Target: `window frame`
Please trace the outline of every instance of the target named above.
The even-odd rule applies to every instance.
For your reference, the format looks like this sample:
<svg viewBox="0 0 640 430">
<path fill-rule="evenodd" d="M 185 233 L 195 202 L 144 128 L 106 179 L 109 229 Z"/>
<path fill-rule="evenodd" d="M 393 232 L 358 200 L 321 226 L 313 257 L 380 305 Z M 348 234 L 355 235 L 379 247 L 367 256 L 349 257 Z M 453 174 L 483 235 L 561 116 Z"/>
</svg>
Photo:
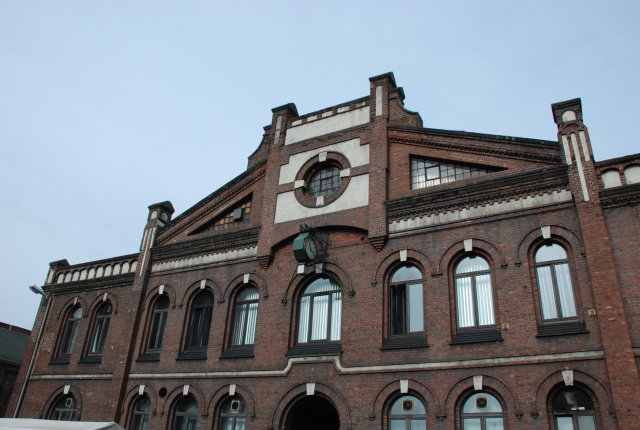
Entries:
<svg viewBox="0 0 640 430">
<path fill-rule="evenodd" d="M 388 337 L 403 337 L 420 335 L 425 333 L 424 325 L 425 321 L 424 306 L 424 295 L 425 280 L 423 271 L 419 266 L 412 262 L 407 261 L 394 265 L 389 274 L 387 283 L 388 303 L 388 322 L 387 327 L 388 333 Z M 421 315 L 422 329 L 417 331 L 411 331 L 409 324 L 411 317 L 410 301 L 407 299 L 409 286 L 420 284 L 421 298 L 420 307 Z M 402 312 L 404 316 L 404 327 L 401 333 L 394 325 L 394 316 L 399 313 L 391 298 L 398 295 L 391 292 L 394 290 L 399 289 L 399 287 L 404 287 L 404 308 Z M 395 273 L 405 267 L 415 268 L 420 274 L 420 278 L 393 282 L 392 279 Z"/>
<path fill-rule="evenodd" d="M 539 307 L 539 313 L 541 324 L 549 324 L 571 322 L 579 321 L 579 303 L 571 256 L 570 248 L 564 243 L 554 238 L 541 241 L 535 244 L 531 256 L 532 266 L 536 289 L 536 296 Z M 571 292 L 575 311 L 575 315 L 566 317 L 562 315 L 562 307 L 560 297 L 560 292 L 558 286 L 558 276 L 556 270 L 556 266 L 566 264 L 569 277 Z M 540 278 L 538 269 L 543 267 L 549 267 L 550 271 L 550 279 L 552 286 L 553 299 L 555 304 L 557 317 L 553 318 L 545 318 L 545 307 L 541 294 Z M 567 254 L 565 259 L 552 260 L 539 263 L 535 260 L 538 253 L 546 245 L 555 245 L 560 247 Z"/>
<path fill-rule="evenodd" d="M 97 306 L 94 312 L 93 321 L 91 325 L 91 330 L 85 354 L 88 357 L 100 357 L 102 354 L 106 337 L 108 334 L 111 319 L 114 313 L 112 303 L 107 300 Z M 108 313 L 103 311 L 108 308 Z"/>
<path fill-rule="evenodd" d="M 406 393 L 397 393 L 390 398 L 385 408 L 386 422 L 387 429 L 391 429 L 391 420 L 402 420 L 405 424 L 405 430 L 412 430 L 411 422 L 421 420 L 424 422 L 425 429 L 428 429 L 428 410 L 425 402 L 422 397 L 417 395 L 415 392 L 410 391 Z M 424 414 L 419 413 L 413 414 L 398 414 L 392 415 L 391 411 L 398 401 L 403 401 L 410 396 L 412 401 L 418 400 L 424 410 Z"/>
<path fill-rule="evenodd" d="M 255 337 L 257 326 L 257 317 L 259 309 L 259 302 L 260 296 L 259 289 L 254 284 L 248 283 L 239 287 L 233 301 L 231 316 L 231 329 L 229 335 L 228 347 L 233 348 L 252 347 L 255 343 Z M 242 321 L 242 333 L 240 343 L 234 343 L 236 335 L 239 312 L 243 312 Z M 250 290 L 254 290 L 256 297 L 254 298 L 239 300 L 240 296 Z M 250 343 L 246 341 L 249 330 L 249 324 L 253 319 L 253 336 Z M 255 309 L 251 307 L 255 304 Z M 253 318 L 250 314 L 254 313 Z"/>
<path fill-rule="evenodd" d="M 171 302 L 169 298 L 166 294 L 157 294 L 150 307 L 150 310 L 148 318 L 148 332 L 146 338 L 144 353 L 147 354 L 156 354 L 160 352 L 164 338 L 164 333 L 168 319 L 169 308 L 171 307 Z M 158 305 L 161 300 L 166 302 L 166 307 L 158 309 Z"/>
<path fill-rule="evenodd" d="M 486 430 L 486 419 L 493 419 L 498 418 L 502 419 L 502 429 L 504 430 L 508 428 L 506 406 L 501 396 L 500 396 L 492 390 L 483 389 L 479 391 L 472 390 L 467 392 L 461 396 L 461 400 L 456 411 L 459 418 L 459 427 L 461 430 L 465 430 L 465 419 L 480 419 L 481 430 Z M 467 403 L 476 395 L 484 395 L 492 397 L 496 400 L 502 410 L 499 412 L 471 413 L 465 413 L 464 409 Z"/>
<path fill-rule="evenodd" d="M 78 335 L 78 327 L 84 315 L 84 311 L 81 305 L 78 304 L 70 307 L 65 314 L 65 318 L 63 323 L 62 330 L 60 333 L 55 355 L 54 362 L 63 363 L 68 363 L 73 352 L 73 348 L 76 343 L 76 338 Z M 74 316 L 79 309 L 80 315 L 76 317 Z M 70 346 L 65 347 L 66 343 Z"/>
<path fill-rule="evenodd" d="M 470 252 L 465 252 L 456 259 L 453 268 L 454 297 L 455 309 L 455 318 L 457 330 L 480 330 L 497 326 L 496 309 L 496 302 L 493 271 L 492 260 L 483 254 L 474 250 Z M 460 321 L 460 313 L 461 307 L 458 294 L 459 280 L 463 278 L 470 278 L 472 294 L 473 308 L 473 325 L 467 326 L 461 326 Z M 489 275 L 489 282 L 492 313 L 491 317 L 493 322 L 490 324 L 480 324 L 480 315 L 478 303 L 478 297 L 477 278 L 485 275 Z M 459 265 L 468 258 L 480 258 L 487 263 L 489 269 L 462 273 L 460 274 L 456 273 Z"/>
<path fill-rule="evenodd" d="M 61 421 L 79 421 L 80 417 L 80 408 L 77 400 L 72 393 L 67 393 L 57 398 L 51 407 L 50 411 L 48 415 L 50 420 Z M 73 408 L 68 408 L 64 406 L 59 407 L 58 405 L 62 402 L 68 399 L 72 399 L 73 403 Z M 60 419 L 60 415 L 56 418 L 56 414 L 69 413 L 67 412 L 71 412 L 71 416 L 70 419 Z"/>
<path fill-rule="evenodd" d="M 351 167 L 349 160 L 343 155 L 337 152 L 330 151 L 322 153 L 325 155 L 322 159 L 319 154 L 311 158 L 301 167 L 296 175 L 294 185 L 294 194 L 298 202 L 304 206 L 309 208 L 313 208 L 326 206 L 332 203 L 340 197 L 346 191 L 353 173 Z M 339 185 L 331 195 L 323 196 L 321 205 L 318 202 L 318 197 L 314 197 L 308 188 L 311 181 L 322 168 L 332 166 L 338 169 L 338 176 L 340 180 Z"/>
<path fill-rule="evenodd" d="M 211 325 L 213 318 L 213 311 L 215 300 L 213 292 L 208 289 L 204 289 L 197 292 L 192 296 L 186 318 L 184 329 L 184 338 L 183 351 L 177 359 L 206 359 L 206 354 L 209 343 L 209 339 L 211 332 Z M 205 294 L 210 299 L 209 303 L 198 304 L 197 302 L 200 297 L 205 297 Z"/>
<path fill-rule="evenodd" d="M 409 157 L 409 180 L 410 190 L 422 190 L 459 181 L 486 175 L 499 170 L 497 169 L 472 163 L 456 162 L 453 160 L 445 160 L 412 154 Z M 437 169 L 438 176 L 428 180 L 427 172 L 430 169 Z M 433 165 L 418 167 L 414 165 L 419 162 L 431 162 Z M 445 171 L 453 170 L 453 175 L 443 176 L 443 165 Z M 419 178 L 419 172 L 423 173 L 424 181 L 419 181 L 415 178 Z M 437 181 L 437 183 L 427 184 L 431 181 Z M 444 181 L 447 177 L 452 179 Z M 423 182 L 425 184 L 421 186 L 418 185 Z M 464 170 L 468 169 L 468 174 Z M 463 170 L 459 173 L 458 174 L 458 170 Z"/>
<path fill-rule="evenodd" d="M 570 417 L 574 428 L 574 430 L 580 430 L 578 419 L 582 416 L 590 416 L 593 420 L 594 428 L 597 430 L 601 428 L 598 410 L 598 403 L 597 399 L 591 390 L 581 384 L 575 384 L 572 386 L 566 386 L 563 384 L 559 384 L 550 391 L 547 400 L 548 415 L 551 422 L 550 428 L 557 430 L 558 426 L 557 417 Z M 584 411 L 577 410 L 568 412 L 564 411 L 556 411 L 554 404 L 555 397 L 565 390 L 573 390 L 580 391 L 584 396 L 588 398 L 591 403 L 592 409 L 591 411 L 584 410 Z"/>
<path fill-rule="evenodd" d="M 220 405 L 218 409 L 218 423 L 217 428 L 220 430 L 224 430 L 229 427 L 225 427 L 225 419 L 231 419 L 233 424 L 230 428 L 234 430 L 236 429 L 237 421 L 239 419 L 243 419 L 244 421 L 243 429 L 246 428 L 247 414 L 247 405 L 243 398 L 237 394 L 233 396 L 228 396 L 220 402 Z M 239 401 L 241 404 L 241 412 L 236 413 L 225 411 L 225 407 L 233 401 Z M 229 407 L 230 410 L 230 404 Z"/>
<path fill-rule="evenodd" d="M 151 414 L 151 399 L 146 394 L 142 394 L 135 397 L 131 404 L 128 430 L 147 430 L 149 427 L 149 421 Z M 137 409 L 138 405 L 143 399 L 147 400 L 149 408 L 146 412 Z M 142 421 L 137 420 L 136 417 L 143 417 Z M 138 428 L 133 426 L 138 423 Z"/>
<path fill-rule="evenodd" d="M 196 399 L 192 396 L 188 394 L 189 395 L 183 395 L 176 399 L 172 408 L 171 430 L 194 430 L 197 428 L 198 406 Z M 195 406 L 195 411 L 192 415 L 189 411 L 185 412 L 178 412 L 178 408 L 182 402 L 188 401 L 186 400 L 190 400 Z M 186 418 L 186 420 L 180 428 L 176 427 L 178 423 L 177 422 L 180 417 Z M 193 418 L 193 421 L 190 419 Z"/>
</svg>

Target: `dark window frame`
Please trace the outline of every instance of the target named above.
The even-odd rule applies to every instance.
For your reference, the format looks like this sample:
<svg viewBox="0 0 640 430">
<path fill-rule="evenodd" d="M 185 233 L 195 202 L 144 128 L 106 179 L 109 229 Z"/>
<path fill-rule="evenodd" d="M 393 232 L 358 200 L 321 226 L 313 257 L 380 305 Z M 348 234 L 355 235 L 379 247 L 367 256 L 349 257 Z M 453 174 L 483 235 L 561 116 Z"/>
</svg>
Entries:
<svg viewBox="0 0 640 430">
<path fill-rule="evenodd" d="M 208 290 L 204 290 L 195 294 L 190 304 L 186 329 L 184 352 L 206 352 L 212 319 L 214 302 L 214 296 L 212 292 Z M 201 303 L 197 302 L 202 299 Z"/>
<path fill-rule="evenodd" d="M 411 422 L 420 420 L 424 422 L 425 428 L 428 428 L 427 411 L 426 403 L 423 399 L 412 392 L 407 392 L 409 393 L 395 395 L 388 403 L 385 409 L 386 415 L 386 420 L 387 428 L 391 429 L 391 421 L 394 420 L 404 421 L 405 426 L 405 430 L 412 430 Z M 410 400 L 414 402 L 417 400 L 421 405 L 424 410 L 424 414 L 419 413 L 409 414 L 392 414 L 392 408 L 400 401 L 404 401 L 406 400 Z M 411 400 L 406 398 L 411 397 Z"/>
<path fill-rule="evenodd" d="M 148 335 L 146 339 L 145 353 L 159 353 L 162 347 L 163 340 L 170 306 L 170 299 L 164 294 L 158 294 L 154 300 L 151 307 L 151 311 L 149 315 Z M 163 302 L 166 302 L 166 307 L 159 308 L 160 305 L 164 306 Z"/>
<path fill-rule="evenodd" d="M 91 333 L 87 347 L 87 351 L 86 356 L 101 356 L 103 351 L 106 337 L 108 334 L 110 324 L 113 313 L 113 306 L 110 301 L 105 301 L 97 307 L 94 313 L 94 320 L 93 320 Z"/>
<path fill-rule="evenodd" d="M 496 302 L 493 271 L 491 259 L 480 253 L 473 251 L 471 252 L 466 252 L 458 257 L 453 267 L 454 291 L 455 315 L 456 327 L 458 331 L 471 330 L 479 330 L 496 327 L 497 322 L 496 307 Z M 492 316 L 493 322 L 490 324 L 480 324 L 480 318 L 477 282 L 479 276 L 489 275 L 489 281 L 491 292 L 490 296 L 492 301 L 491 305 L 493 313 Z M 460 326 L 460 319 L 461 303 L 459 303 L 458 295 L 459 283 L 462 278 L 470 278 L 472 294 L 473 308 L 473 325 L 465 326 Z M 468 258 L 480 258 L 487 263 L 489 269 L 460 273 L 456 273 L 459 265 Z"/>
<path fill-rule="evenodd" d="M 577 322 L 579 319 L 579 307 L 578 298 L 572 262 L 570 256 L 569 247 L 563 242 L 553 239 L 548 239 L 534 245 L 532 254 L 533 270 L 537 292 L 537 300 L 539 304 L 540 316 L 540 320 L 543 324 L 566 323 Z M 564 316 L 562 309 L 558 284 L 557 266 L 566 265 L 567 265 L 575 315 L 573 316 Z M 557 316 L 556 318 L 545 318 L 545 304 L 542 297 L 539 272 L 538 268 L 549 267 L 550 271 L 550 280 L 552 284 L 552 290 Z M 564 259 L 552 260 L 538 263 L 536 259 L 538 252 L 545 246 L 554 245 L 558 246 L 565 252 L 566 258 Z"/>
<path fill-rule="evenodd" d="M 237 395 L 234 395 L 226 398 L 221 402 L 219 412 L 219 422 L 217 428 L 220 430 L 230 429 L 235 430 L 239 419 L 243 420 L 242 429 L 245 429 L 247 417 L 246 404 L 243 398 Z M 231 412 L 231 406 L 234 401 L 240 402 L 240 407 L 238 412 Z M 231 420 L 231 427 L 225 426 L 227 420 Z"/>
<path fill-rule="evenodd" d="M 239 288 L 234 300 L 233 307 L 233 311 L 231 314 L 231 328 L 228 345 L 229 348 L 254 346 L 255 340 L 255 332 L 257 328 L 257 316 L 259 308 L 259 290 L 254 284 L 246 284 Z M 242 313 L 242 333 L 239 337 L 241 341 L 238 343 L 234 343 L 234 339 L 238 338 L 237 333 L 238 328 L 237 324 L 240 313 Z M 253 336 L 250 343 L 247 340 L 247 335 L 249 331 L 249 326 L 251 322 L 251 312 L 255 313 L 253 320 Z M 254 290 L 257 298 L 243 299 L 239 299 L 241 295 L 250 290 Z M 255 305 L 255 310 L 252 309 L 252 305 Z"/>
<path fill-rule="evenodd" d="M 336 343 L 341 341 L 342 318 L 342 308 L 340 311 L 340 317 L 339 338 L 335 340 L 330 339 L 333 329 L 332 324 L 334 315 L 333 304 L 334 295 L 339 295 L 340 304 L 342 307 L 342 288 L 341 283 L 331 276 L 325 275 L 317 276 L 307 282 L 300 294 L 297 301 L 297 305 L 298 309 L 296 321 L 296 338 L 295 345 L 310 345 L 315 343 L 319 344 Z M 314 310 L 316 310 L 314 304 L 319 297 L 328 296 L 325 337 L 321 339 L 312 340 L 314 317 Z M 321 279 L 326 279 L 330 282 L 334 282 L 338 287 L 328 291 L 323 291 L 312 293 L 305 292 L 313 285 L 313 283 Z M 301 322 L 302 312 L 302 301 L 308 297 L 309 299 L 309 312 L 306 327 L 306 341 L 300 341 Z"/>
<path fill-rule="evenodd" d="M 557 430 L 557 419 L 561 417 L 569 417 L 571 418 L 574 430 L 580 430 L 578 421 L 580 417 L 588 416 L 592 417 L 595 430 L 602 428 L 599 424 L 598 407 L 597 399 L 593 393 L 588 389 L 580 384 L 569 386 L 563 384 L 555 387 L 550 391 L 547 402 L 550 420 L 552 421 L 552 429 Z M 584 409 L 582 410 L 578 409 L 569 411 L 561 411 L 556 409 L 556 397 L 564 391 L 578 391 L 590 402 L 591 410 Z"/>
<path fill-rule="evenodd" d="M 78 421 L 80 416 L 79 411 L 78 403 L 73 394 L 69 393 L 58 398 L 51 408 L 49 416 L 49 419 L 59 421 Z M 68 398 L 72 400 L 72 406 L 68 406 L 62 403 L 67 403 Z M 68 415 L 70 412 L 70 416 Z M 67 419 L 67 415 L 69 418 Z"/>
<path fill-rule="evenodd" d="M 149 427 L 149 419 L 151 415 L 151 401 L 149 397 L 145 394 L 136 397 L 132 403 L 131 411 L 131 415 L 129 421 L 129 430 L 147 430 Z M 148 409 L 144 410 L 138 407 L 145 399 L 147 403 Z"/>
<path fill-rule="evenodd" d="M 72 353 L 74 347 L 79 325 L 84 313 L 82 308 L 79 304 L 70 308 L 66 314 L 60 338 L 56 352 L 56 358 L 64 359 L 68 360 Z M 76 316 L 77 311 L 80 311 L 80 315 Z"/>
<path fill-rule="evenodd" d="M 195 430 L 197 426 L 198 408 L 197 401 L 190 395 L 185 395 L 176 400 L 172 410 L 173 414 L 171 422 L 171 430 Z M 178 409 L 182 404 L 190 401 L 191 404 L 187 405 L 188 407 L 195 406 L 195 410 L 178 411 Z M 179 428 L 178 426 L 178 420 L 184 420 Z"/>
<path fill-rule="evenodd" d="M 416 190 L 423 189 L 435 186 L 485 175 L 494 172 L 494 170 L 468 163 L 458 163 L 421 156 L 410 155 L 410 190 Z M 430 173 L 432 179 L 428 179 Z M 421 182 L 420 177 L 424 178 Z M 432 174 L 437 173 L 437 176 Z"/>
<path fill-rule="evenodd" d="M 424 290 L 425 280 L 422 269 L 412 262 L 404 262 L 401 264 L 395 265 L 389 274 L 388 283 L 388 337 L 405 336 L 419 335 L 424 333 Z M 408 286 L 420 284 L 422 302 L 420 303 L 422 327 L 422 330 L 415 331 L 411 331 L 409 327 L 409 322 L 411 317 L 410 302 L 408 298 Z M 414 268 L 420 272 L 420 278 L 401 281 L 392 282 L 393 275 L 404 267 L 410 267 Z M 394 297 L 402 300 L 402 305 L 398 305 Z M 398 294 L 399 289 L 403 291 L 404 295 L 399 294 Z M 400 319 L 401 328 L 396 324 Z M 404 309 L 398 310 L 399 306 Z"/>
<path fill-rule="evenodd" d="M 494 419 L 498 418 L 502 419 L 502 428 L 507 430 L 507 419 L 506 406 L 502 398 L 494 392 L 484 389 L 481 391 L 472 391 L 463 396 L 461 401 L 457 409 L 460 419 L 460 428 L 464 430 L 465 419 L 480 419 L 481 423 L 481 430 L 486 430 L 486 419 Z M 467 403 L 476 395 L 480 396 L 483 395 L 493 397 L 497 402 L 501 408 L 501 412 L 464 413 L 463 411 Z"/>
</svg>

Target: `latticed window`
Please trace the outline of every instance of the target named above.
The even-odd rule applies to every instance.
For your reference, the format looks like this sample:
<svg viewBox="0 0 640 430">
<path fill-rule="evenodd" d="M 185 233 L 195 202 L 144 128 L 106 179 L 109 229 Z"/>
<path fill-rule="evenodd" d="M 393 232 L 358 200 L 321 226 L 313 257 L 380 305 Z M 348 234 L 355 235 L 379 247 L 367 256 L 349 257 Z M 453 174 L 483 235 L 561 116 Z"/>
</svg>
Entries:
<svg viewBox="0 0 640 430">
<path fill-rule="evenodd" d="M 252 202 L 250 197 L 247 200 L 243 201 L 235 206 L 224 212 L 212 221 L 199 228 L 191 234 L 198 234 L 210 231 L 215 231 L 228 228 L 240 224 L 245 223 L 248 219 L 252 209 Z"/>
<path fill-rule="evenodd" d="M 458 328 L 486 326 L 495 324 L 493 298 L 490 269 L 489 263 L 483 258 L 477 255 L 471 254 L 462 259 L 456 266 L 455 271 L 455 281 Z"/>
<path fill-rule="evenodd" d="M 413 157 L 411 159 L 411 189 L 418 189 L 437 185 L 474 177 L 490 173 L 489 170 L 475 166 L 447 163 L 432 159 Z"/>
<path fill-rule="evenodd" d="M 318 197 L 322 196 L 327 197 L 335 193 L 340 187 L 342 183 L 342 179 L 340 176 L 340 169 L 334 165 L 329 164 L 325 165 L 322 165 L 319 169 L 314 172 L 309 181 L 307 187 L 308 193 L 313 197 Z"/>
</svg>

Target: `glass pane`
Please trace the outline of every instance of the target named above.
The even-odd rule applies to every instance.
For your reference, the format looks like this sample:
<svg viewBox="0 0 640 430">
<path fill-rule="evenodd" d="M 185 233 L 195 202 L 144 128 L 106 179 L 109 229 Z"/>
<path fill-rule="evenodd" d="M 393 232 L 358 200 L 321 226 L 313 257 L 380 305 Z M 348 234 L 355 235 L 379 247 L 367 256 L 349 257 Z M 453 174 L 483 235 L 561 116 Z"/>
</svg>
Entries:
<svg viewBox="0 0 640 430">
<path fill-rule="evenodd" d="M 492 292 L 490 274 L 485 274 L 475 276 L 477 296 L 478 318 L 478 325 L 492 325 L 495 323 L 494 318 L 494 313 Z"/>
<path fill-rule="evenodd" d="M 329 295 L 320 295 L 313 298 L 313 315 L 311 340 L 318 340 L 327 339 Z"/>
<path fill-rule="evenodd" d="M 162 295 L 161 297 L 157 299 L 155 309 L 157 310 L 164 309 L 168 309 L 169 305 L 169 300 L 166 296 Z"/>
<path fill-rule="evenodd" d="M 412 419 L 410 422 L 410 429 L 413 430 L 426 430 L 426 420 L 424 419 Z"/>
<path fill-rule="evenodd" d="M 456 267 L 455 273 L 460 274 L 490 270 L 489 263 L 483 258 L 479 256 L 468 256 L 461 260 Z"/>
<path fill-rule="evenodd" d="M 409 324 L 409 332 L 420 332 L 424 330 L 423 305 L 423 298 L 422 283 L 407 285 L 409 298 L 408 303 L 408 310 L 409 316 L 408 320 Z"/>
<path fill-rule="evenodd" d="M 479 418 L 467 418 L 463 419 L 463 430 L 481 430 L 481 419 Z"/>
<path fill-rule="evenodd" d="M 391 277 L 390 282 L 395 283 L 422 279 L 422 275 L 420 271 L 417 267 L 410 265 L 406 265 L 400 267 L 394 271 Z"/>
<path fill-rule="evenodd" d="M 332 294 L 332 305 L 331 328 L 331 335 L 330 340 L 335 341 L 340 340 L 341 326 L 341 292 L 337 292 Z"/>
<path fill-rule="evenodd" d="M 541 303 L 543 319 L 553 319 L 558 318 L 555 297 L 554 293 L 550 266 L 544 266 L 536 268 L 537 274 L 538 284 Z"/>
<path fill-rule="evenodd" d="M 593 416 L 584 416 L 582 415 L 577 417 L 578 420 L 579 430 L 596 430 L 594 418 Z"/>
<path fill-rule="evenodd" d="M 456 297 L 457 303 L 458 327 L 469 327 L 474 326 L 475 322 L 473 299 L 473 294 L 471 282 L 471 277 L 458 277 L 456 280 Z"/>
<path fill-rule="evenodd" d="M 258 300 L 259 296 L 258 291 L 256 288 L 251 287 L 247 288 L 246 288 L 238 295 L 237 300 L 238 301 Z"/>
<path fill-rule="evenodd" d="M 557 426 L 557 430 L 574 430 L 573 422 L 572 417 L 557 417 L 556 420 Z"/>
<path fill-rule="evenodd" d="M 557 260 L 563 260 L 567 259 L 567 254 L 563 247 L 554 243 L 546 244 L 542 246 L 536 251 L 535 258 L 535 262 L 539 263 Z"/>
<path fill-rule="evenodd" d="M 221 430 L 234 430 L 233 428 L 233 424 L 234 418 L 227 417 L 223 417 L 222 419 L 221 426 Z"/>
<path fill-rule="evenodd" d="M 485 430 L 503 430 L 503 419 L 501 418 L 492 418 L 488 417 L 486 418 L 485 419 Z"/>
<path fill-rule="evenodd" d="M 573 317 L 577 316 L 570 274 L 568 264 L 564 263 L 554 265 L 559 296 L 562 315 L 565 318 Z"/>
<path fill-rule="evenodd" d="M 332 280 L 328 278 L 318 278 L 309 284 L 305 289 L 304 294 L 308 294 L 333 291 L 341 289 L 337 283 Z"/>
<path fill-rule="evenodd" d="M 245 344 L 249 345 L 254 343 L 257 315 L 258 305 L 257 301 L 249 304 L 246 334 L 245 337 Z"/>
<path fill-rule="evenodd" d="M 244 325 L 246 320 L 246 316 L 247 306 L 243 304 L 236 305 L 232 341 L 232 345 L 239 345 L 243 343 L 244 329 Z"/>
<path fill-rule="evenodd" d="M 393 419 L 389 421 L 389 426 L 390 430 L 406 430 L 406 425 L 405 420 L 399 420 Z"/>
<path fill-rule="evenodd" d="M 495 397 L 490 394 L 482 392 L 474 394 L 467 399 L 464 404 L 462 413 L 466 414 L 471 413 L 502 413 L 502 408 L 499 402 Z M 477 402 L 478 397 L 486 399 L 486 402 L 486 406 L 478 407 L 479 405 L 478 403 L 482 404 L 485 403 L 481 401 Z"/>
<path fill-rule="evenodd" d="M 405 416 L 410 415 L 425 415 L 425 408 L 422 402 L 417 398 L 413 396 L 403 396 L 394 401 L 391 407 L 389 412 L 390 416 L 399 415 Z"/>
<path fill-rule="evenodd" d="M 298 329 L 298 342 L 303 343 L 308 342 L 309 315 L 310 309 L 310 297 L 306 296 L 302 296 L 300 303 L 300 313 Z"/>
<path fill-rule="evenodd" d="M 576 388 L 570 387 L 568 388 L 564 388 L 559 391 L 555 395 L 552 402 L 553 412 L 570 413 L 577 411 L 586 412 L 593 411 L 593 403 L 590 397 L 583 391 Z"/>
</svg>

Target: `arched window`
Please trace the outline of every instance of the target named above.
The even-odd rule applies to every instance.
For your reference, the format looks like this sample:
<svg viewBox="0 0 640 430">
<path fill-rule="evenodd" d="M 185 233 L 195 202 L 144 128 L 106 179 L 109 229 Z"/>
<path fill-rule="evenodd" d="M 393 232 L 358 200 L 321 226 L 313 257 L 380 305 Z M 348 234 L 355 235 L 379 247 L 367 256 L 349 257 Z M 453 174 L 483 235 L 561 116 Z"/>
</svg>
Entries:
<svg viewBox="0 0 640 430">
<path fill-rule="evenodd" d="M 298 343 L 303 343 L 321 341 L 339 341 L 341 328 L 341 292 L 340 285 L 335 281 L 328 277 L 320 277 L 311 282 L 304 290 L 300 297 L 299 306 L 298 335 Z"/>
<path fill-rule="evenodd" d="M 559 320 L 576 318 L 577 314 L 573 288 L 572 285 L 569 263 L 565 249 L 555 242 L 548 242 L 543 244 L 536 250 L 534 260 L 543 320 Z"/>
<path fill-rule="evenodd" d="M 485 392 L 482 392 L 473 394 L 464 401 L 461 412 L 462 430 L 504 430 L 503 414 L 502 407 L 497 398 L 490 394 Z"/>
<path fill-rule="evenodd" d="M 82 317 L 83 312 L 81 307 L 78 307 L 70 311 L 66 320 L 62 334 L 61 340 L 59 345 L 58 356 L 67 358 L 71 354 L 77 330 L 77 327 Z"/>
<path fill-rule="evenodd" d="M 424 405 L 418 398 L 410 395 L 405 395 L 397 399 L 390 405 L 388 417 L 389 425 L 389 430 L 426 430 L 426 413 Z"/>
<path fill-rule="evenodd" d="M 158 352 L 162 346 L 163 337 L 167 319 L 170 301 L 166 295 L 159 295 L 155 301 L 153 307 L 153 311 L 151 315 L 151 320 L 146 348 L 147 352 Z"/>
<path fill-rule="evenodd" d="M 151 406 L 149 398 L 145 395 L 138 397 L 133 405 L 131 416 L 131 423 L 129 429 L 132 430 L 147 430 Z"/>
<path fill-rule="evenodd" d="M 88 352 L 89 355 L 98 355 L 102 353 L 105 340 L 108 330 L 112 313 L 112 308 L 111 303 L 105 302 L 97 309 L 92 333 L 89 345 Z"/>
<path fill-rule="evenodd" d="M 77 403 L 73 395 L 68 394 L 61 397 L 55 404 L 52 409 L 50 417 L 51 420 L 68 421 L 74 421 L 78 420 L 78 412 Z"/>
<path fill-rule="evenodd" d="M 257 288 L 250 286 L 243 289 L 238 295 L 235 302 L 234 311 L 233 327 L 231 339 L 231 346 L 242 346 L 253 345 L 255 334 L 259 294 Z"/>
<path fill-rule="evenodd" d="M 195 350 L 203 350 L 207 348 L 211 320 L 212 316 L 213 300 L 213 295 L 208 291 L 203 291 L 198 294 L 192 302 L 188 328 L 187 340 L 185 349 L 190 351 Z"/>
<path fill-rule="evenodd" d="M 335 193 L 340 187 L 342 180 L 339 167 L 330 163 L 322 163 L 312 174 L 308 182 L 308 192 L 313 198 L 322 196 L 327 197 Z"/>
<path fill-rule="evenodd" d="M 222 405 L 220 413 L 220 430 L 245 430 L 246 412 L 245 405 L 242 399 L 236 396 L 226 399 Z"/>
<path fill-rule="evenodd" d="M 390 277 L 389 288 L 389 331 L 390 335 L 402 335 L 424 331 L 423 301 L 423 295 L 422 274 L 418 268 L 410 264 L 406 264 L 399 267 L 393 271 Z"/>
<path fill-rule="evenodd" d="M 489 326 L 495 324 L 493 296 L 491 280 L 490 266 L 487 260 L 476 254 L 472 254 L 466 256 L 459 261 L 455 268 L 455 283 L 457 315 L 457 322 L 458 328 Z"/>
<path fill-rule="evenodd" d="M 197 412 L 197 402 L 190 396 L 183 396 L 176 404 L 174 414 L 172 430 L 196 430 Z"/>
<path fill-rule="evenodd" d="M 585 392 L 578 388 L 572 387 L 564 387 L 556 392 L 553 396 L 551 404 L 556 430 L 596 430 L 594 406 L 592 399 Z"/>
</svg>

